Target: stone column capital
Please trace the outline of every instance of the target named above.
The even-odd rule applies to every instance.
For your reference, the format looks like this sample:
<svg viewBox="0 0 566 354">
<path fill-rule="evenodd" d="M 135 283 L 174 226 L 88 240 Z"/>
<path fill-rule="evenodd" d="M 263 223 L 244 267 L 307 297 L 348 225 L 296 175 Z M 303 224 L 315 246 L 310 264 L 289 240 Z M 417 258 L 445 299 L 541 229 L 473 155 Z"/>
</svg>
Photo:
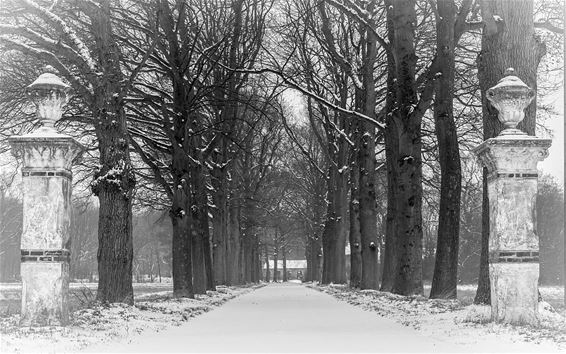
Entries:
<svg viewBox="0 0 566 354">
<path fill-rule="evenodd" d="M 70 172 L 73 164 L 79 161 L 85 149 L 80 143 L 73 138 L 66 135 L 55 133 L 47 135 L 43 134 L 32 133 L 20 136 L 11 136 L 8 140 L 12 148 L 12 154 L 22 162 L 22 167 L 24 170 L 37 169 L 61 169 Z"/>
<path fill-rule="evenodd" d="M 552 143 L 552 139 L 544 139 L 532 136 L 524 135 L 502 135 L 495 138 L 488 139 L 476 147 L 473 151 L 477 157 L 482 166 L 487 168 L 490 176 L 498 174 L 537 174 L 537 163 L 548 157 L 548 150 Z"/>
</svg>

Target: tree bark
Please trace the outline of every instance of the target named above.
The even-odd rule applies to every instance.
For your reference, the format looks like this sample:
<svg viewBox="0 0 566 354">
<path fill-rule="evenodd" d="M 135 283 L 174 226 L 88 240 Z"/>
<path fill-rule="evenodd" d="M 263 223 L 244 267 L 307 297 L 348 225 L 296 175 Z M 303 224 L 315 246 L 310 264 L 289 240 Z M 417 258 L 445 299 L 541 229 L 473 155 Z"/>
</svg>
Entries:
<svg viewBox="0 0 566 354">
<path fill-rule="evenodd" d="M 212 256 L 211 237 L 209 228 L 208 211 L 207 207 L 206 223 L 206 227 L 208 231 L 205 236 L 206 238 L 204 241 L 205 265 L 206 279 L 206 289 L 212 291 L 216 290 L 214 275 L 213 262 Z"/>
<path fill-rule="evenodd" d="M 397 272 L 397 249 L 398 247 L 396 243 L 398 230 L 397 205 L 397 189 L 398 179 L 397 162 L 399 158 L 398 140 L 396 123 L 393 118 L 393 114 L 396 98 L 396 72 L 395 61 L 392 55 L 388 53 L 387 58 L 387 85 L 385 129 L 385 146 L 387 177 L 387 206 L 386 217 L 385 246 L 383 258 L 381 287 L 380 290 L 390 292 L 393 290 L 393 286 Z M 386 0 L 386 23 L 389 43 L 393 43 L 394 39 L 393 11 L 391 10 L 392 0 Z"/>
<path fill-rule="evenodd" d="M 188 210 L 191 214 L 190 222 L 193 281 L 193 291 L 197 294 L 202 294 L 206 293 L 207 285 L 205 244 L 209 237 L 208 212 L 207 202 L 208 200 L 204 178 L 202 165 L 193 163 L 191 167 L 191 189 L 192 187 L 191 204 Z M 198 156 L 195 142 L 191 141 L 191 151 L 194 156 Z M 191 140 L 196 139 L 194 136 Z"/>
<path fill-rule="evenodd" d="M 212 177 L 211 179 L 214 190 L 213 195 L 213 201 L 215 206 L 212 210 L 213 218 L 213 232 L 212 243 L 214 277 L 217 284 L 226 284 L 227 279 L 226 268 L 227 246 L 228 212 L 228 205 L 224 174 L 222 170 L 214 168 L 211 172 Z"/>
<path fill-rule="evenodd" d="M 260 263 L 261 265 L 260 257 L 261 259 L 259 247 L 259 237 L 255 231 L 252 235 L 252 270 L 251 279 L 252 283 L 256 283 L 260 281 L 261 270 Z"/>
<path fill-rule="evenodd" d="M 350 175 L 350 218 L 349 233 L 350 255 L 350 287 L 355 288 L 360 288 L 361 284 L 362 270 L 361 243 L 360 222 L 360 211 L 359 180 L 358 153 L 358 149 L 353 149 L 352 154 L 352 159 Z M 359 137 L 356 137 L 356 143 L 358 143 Z"/>
<path fill-rule="evenodd" d="M 327 197 L 328 201 L 326 220 L 322 236 L 323 256 L 323 264 L 322 283 L 327 284 L 331 283 L 342 284 L 346 283 L 345 272 L 345 245 L 347 237 L 345 223 L 347 199 L 347 180 L 344 175 L 344 170 L 341 174 L 334 163 L 329 169 L 329 178 L 327 179 L 328 189 Z M 346 161 L 342 158 L 336 160 L 343 163 L 340 166 Z M 337 152 L 342 154 L 345 152 Z"/>
<path fill-rule="evenodd" d="M 282 257 L 283 265 L 282 263 L 283 269 L 282 280 L 283 282 L 287 282 L 288 281 L 287 276 L 287 270 L 286 259 L 287 261 L 286 254 L 286 248 L 284 243 L 281 248 L 282 252 Z"/>
<path fill-rule="evenodd" d="M 195 294 L 204 294 L 206 291 L 206 278 L 204 262 L 204 248 L 203 241 L 201 236 L 195 227 L 191 226 L 191 247 L 193 266 L 193 270 L 192 274 L 193 278 L 193 290 Z M 198 220 L 193 219 L 190 224 L 197 224 Z"/>
<path fill-rule="evenodd" d="M 436 257 L 430 298 L 456 299 L 457 294 L 459 235 L 461 187 L 461 170 L 459 148 L 457 132 L 453 114 L 453 101 L 455 66 L 455 49 L 454 26 L 456 18 L 456 6 L 453 0 L 438 0 L 437 5 L 438 16 L 437 23 L 437 58 L 440 69 L 435 82 L 435 90 L 434 113 L 436 133 L 438 144 L 441 175 L 439 218 Z"/>
<path fill-rule="evenodd" d="M 250 283 L 252 282 L 254 262 L 253 253 L 253 244 L 254 240 L 253 239 L 252 228 L 246 228 L 244 236 L 242 239 L 243 255 L 243 262 L 242 266 L 244 273 L 244 280 L 243 278 L 244 283 Z"/>
<path fill-rule="evenodd" d="M 360 230 L 361 242 L 360 247 L 362 263 L 361 289 L 379 289 L 378 258 L 378 240 L 375 180 L 376 182 L 375 144 L 376 136 L 375 127 L 369 123 L 360 121 L 359 125 L 361 129 L 359 152 L 358 158 L 359 162 L 359 188 Z M 363 111 L 366 116 L 375 118 L 376 98 L 374 76 L 374 66 L 377 54 L 376 37 L 373 31 L 369 29 L 366 32 L 364 65 L 363 70 L 363 81 L 365 94 Z M 367 9 L 373 12 L 373 6 Z"/>
<path fill-rule="evenodd" d="M 277 242 L 276 245 L 274 247 L 274 251 L 273 258 L 274 262 L 273 273 L 273 282 L 276 283 L 278 282 L 278 249 Z"/>
<path fill-rule="evenodd" d="M 240 237 L 240 207 L 236 205 L 231 205 L 229 212 L 229 222 L 230 230 L 229 234 L 230 252 L 228 253 L 227 266 L 227 271 L 229 278 L 228 285 L 236 285 L 241 283 L 240 274 L 240 246 L 241 242 Z"/>
<path fill-rule="evenodd" d="M 489 102 L 486 97 L 486 90 L 495 85 L 503 78 L 507 68 L 515 68 L 515 74 L 530 87 L 536 90 L 537 86 L 536 77 L 539 64 L 546 51 L 545 46 L 534 32 L 533 9 L 533 0 L 518 0 L 514 1 L 498 0 L 481 0 L 482 17 L 486 19 L 486 25 L 483 30 L 482 37 L 482 48 L 477 59 L 478 75 L 482 98 L 483 134 L 484 140 L 497 136 L 503 128 L 497 117 L 497 111 Z M 487 194 L 487 172 L 484 167 L 483 178 L 484 182 L 482 210 L 482 250 L 480 260 L 480 272 L 478 280 L 478 287 L 474 303 L 490 303 L 489 269 L 488 262 L 489 227 L 489 202 Z M 536 97 L 525 111 L 525 118 L 517 127 L 530 135 L 535 135 L 536 119 Z"/>
<path fill-rule="evenodd" d="M 265 257 L 266 270 L 265 277 L 265 282 L 269 283 L 271 278 L 270 279 L 270 274 L 269 255 L 268 247 L 267 243 L 264 247 Z"/>
<path fill-rule="evenodd" d="M 186 218 L 182 212 L 181 214 L 182 209 L 178 206 L 174 199 L 172 210 L 170 212 L 170 216 L 172 223 L 173 232 L 172 247 L 172 266 L 173 288 L 173 295 L 176 297 L 194 297 L 192 282 L 192 260 L 188 228 Z"/>
<path fill-rule="evenodd" d="M 120 63 L 121 55 L 118 46 L 113 37 L 109 2 L 104 0 L 91 16 L 95 47 L 94 53 L 102 72 L 99 84 L 95 89 L 92 110 L 98 125 L 96 131 L 99 147 L 100 170 L 95 173 L 92 188 L 94 194 L 99 197 L 98 251 L 97 255 L 99 280 L 97 294 L 97 300 L 104 302 L 121 302 L 133 304 L 132 270 L 133 254 L 132 227 L 132 202 L 135 180 L 130 159 L 126 121 L 126 116 L 123 104 L 116 95 L 122 90 L 121 86 L 123 79 Z"/>
<path fill-rule="evenodd" d="M 417 20 L 414 0 L 399 0 L 393 2 L 394 22 L 394 33 L 395 39 L 393 47 L 396 60 L 396 98 L 397 108 L 393 113 L 397 128 L 399 155 L 397 162 L 398 174 L 398 182 L 396 187 L 398 199 L 397 208 L 398 225 L 397 242 L 397 270 L 392 292 L 403 295 L 423 294 L 422 271 L 422 187 L 421 125 L 422 116 L 418 114 L 413 114 L 417 102 L 415 74 L 417 57 L 415 51 L 415 36 L 414 31 Z"/>
</svg>

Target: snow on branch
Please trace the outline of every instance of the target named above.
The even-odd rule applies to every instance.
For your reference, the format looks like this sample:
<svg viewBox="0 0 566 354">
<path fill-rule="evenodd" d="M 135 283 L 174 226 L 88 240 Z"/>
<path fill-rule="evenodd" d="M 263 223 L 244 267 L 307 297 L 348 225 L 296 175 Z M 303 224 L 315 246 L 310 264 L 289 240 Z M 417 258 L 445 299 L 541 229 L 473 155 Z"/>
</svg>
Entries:
<svg viewBox="0 0 566 354">
<path fill-rule="evenodd" d="M 387 53 L 391 54 L 391 48 L 390 44 L 383 39 L 376 30 L 371 14 L 366 10 L 361 8 L 351 0 L 337 1 L 339 0 L 325 0 L 330 4 L 367 27 L 370 30 L 374 33 L 379 44 L 384 48 Z"/>
<path fill-rule="evenodd" d="M 555 25 L 548 21 L 543 21 L 545 22 L 535 22 L 534 25 L 535 28 L 545 29 L 552 32 L 559 34 L 564 34 L 564 28 L 561 28 Z"/>
<path fill-rule="evenodd" d="M 265 68 L 257 70 L 245 69 L 236 69 L 227 67 L 223 64 L 219 63 L 223 68 L 236 72 L 241 72 L 251 74 L 256 74 L 271 73 L 276 75 L 281 78 L 283 82 L 305 95 L 337 111 L 363 120 L 374 125 L 381 130 L 385 130 L 385 125 L 370 117 L 359 112 L 347 109 L 335 104 L 303 87 L 294 80 L 281 72 L 270 68 Z"/>
<path fill-rule="evenodd" d="M 45 50 L 36 48 L 21 42 L 16 41 L 4 35 L 0 35 L 0 43 L 4 43 L 5 47 L 9 49 L 14 49 L 43 61 L 47 62 L 54 67 L 64 76 L 69 80 L 73 88 L 80 92 L 81 95 L 88 97 L 94 94 L 92 88 L 84 86 L 71 72 L 52 52 Z"/>
<path fill-rule="evenodd" d="M 89 52 L 88 48 L 78 36 L 75 31 L 68 26 L 65 21 L 55 14 L 48 9 L 44 8 L 31 0 L 22 0 L 26 5 L 33 10 L 40 16 L 44 19 L 56 25 L 71 41 L 78 51 L 82 59 L 93 73 L 96 72 L 96 65 Z"/>
<path fill-rule="evenodd" d="M 350 62 L 340 54 L 340 49 L 336 47 L 336 42 L 334 36 L 330 27 L 330 21 L 326 12 L 325 6 L 325 2 L 320 2 L 318 6 L 319 11 L 322 21 L 322 31 L 327 43 L 328 48 L 334 57 L 345 70 L 351 78 L 356 88 L 361 89 L 364 87 L 358 76 L 356 70 Z"/>
<path fill-rule="evenodd" d="M 50 50 L 54 53 L 60 53 L 77 64 L 80 68 L 84 69 L 85 67 L 81 55 L 72 48 L 60 41 L 56 41 L 50 38 L 46 37 L 35 31 L 25 26 L 19 25 L 17 26 L 5 24 L 0 24 L 0 34 L 9 34 L 23 37 L 35 43 L 39 46 L 46 50 Z"/>
</svg>

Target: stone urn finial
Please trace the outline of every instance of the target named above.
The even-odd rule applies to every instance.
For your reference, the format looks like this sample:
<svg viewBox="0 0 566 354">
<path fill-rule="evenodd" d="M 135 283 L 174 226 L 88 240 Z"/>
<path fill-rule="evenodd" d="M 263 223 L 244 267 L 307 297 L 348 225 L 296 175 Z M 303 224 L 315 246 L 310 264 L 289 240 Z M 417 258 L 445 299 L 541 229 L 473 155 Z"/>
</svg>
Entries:
<svg viewBox="0 0 566 354">
<path fill-rule="evenodd" d="M 505 76 L 493 87 L 487 90 L 487 98 L 498 111 L 498 118 L 505 128 L 499 135 L 523 135 L 527 134 L 516 128 L 519 122 L 523 120 L 525 115 L 524 110 L 532 101 L 535 97 L 535 91 L 529 87 L 520 79 L 516 76 L 514 68 L 508 68 L 505 72 Z"/>
<path fill-rule="evenodd" d="M 27 87 L 26 91 L 36 106 L 38 118 L 42 124 L 41 130 L 51 132 L 55 132 L 54 126 L 55 122 L 61 118 L 63 106 L 67 103 L 69 96 L 70 86 L 62 82 L 60 78 L 51 73 L 44 73 L 37 78 L 34 82 Z"/>
</svg>

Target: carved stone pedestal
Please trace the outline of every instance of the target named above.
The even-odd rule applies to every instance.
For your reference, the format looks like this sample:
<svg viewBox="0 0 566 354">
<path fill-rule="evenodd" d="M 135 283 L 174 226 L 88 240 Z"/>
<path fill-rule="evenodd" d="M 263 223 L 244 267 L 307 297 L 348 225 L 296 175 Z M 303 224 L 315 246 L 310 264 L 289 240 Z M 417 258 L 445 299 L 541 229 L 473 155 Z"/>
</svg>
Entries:
<svg viewBox="0 0 566 354">
<path fill-rule="evenodd" d="M 546 157 L 551 141 L 525 135 L 504 135 L 486 141 L 476 148 L 476 152 L 489 173 L 488 182 L 488 190 L 490 213 L 490 233 L 489 252 L 492 311 L 492 318 L 498 322 L 519 323 L 536 323 L 536 314 L 538 302 L 539 246 L 536 225 L 537 163 Z"/>
<path fill-rule="evenodd" d="M 44 125 L 31 134 L 9 137 L 13 154 L 21 161 L 22 167 L 23 201 L 23 231 L 21 239 L 21 254 L 22 302 L 20 326 L 65 325 L 68 321 L 68 300 L 70 249 L 70 228 L 72 177 L 71 165 L 83 152 L 83 147 L 71 137 L 57 133 L 52 125 L 61 115 L 61 107 L 66 100 L 67 87 L 53 74 L 44 74 L 30 86 L 38 108 L 38 113 Z"/>
<path fill-rule="evenodd" d="M 23 231 L 21 241 L 22 308 L 21 315 L 21 325 L 65 325 L 68 319 L 67 301 L 69 274 L 70 250 L 70 226 L 72 179 L 71 165 L 83 149 L 72 137 L 56 134 L 48 136 L 33 133 L 23 136 L 10 137 L 10 141 L 14 154 L 22 160 L 23 206 Z"/>
<path fill-rule="evenodd" d="M 528 135 L 515 128 L 524 116 L 523 110 L 533 100 L 534 92 L 515 76 L 509 75 L 488 91 L 488 98 L 499 111 L 499 119 L 506 127 L 499 136 L 485 141 L 474 150 L 483 165 L 488 171 L 489 219 L 490 223 L 489 246 L 489 263 L 491 294 L 492 320 L 499 322 L 518 324 L 537 324 L 539 263 L 539 243 L 536 231 L 537 163 L 547 157 L 551 140 Z"/>
</svg>

